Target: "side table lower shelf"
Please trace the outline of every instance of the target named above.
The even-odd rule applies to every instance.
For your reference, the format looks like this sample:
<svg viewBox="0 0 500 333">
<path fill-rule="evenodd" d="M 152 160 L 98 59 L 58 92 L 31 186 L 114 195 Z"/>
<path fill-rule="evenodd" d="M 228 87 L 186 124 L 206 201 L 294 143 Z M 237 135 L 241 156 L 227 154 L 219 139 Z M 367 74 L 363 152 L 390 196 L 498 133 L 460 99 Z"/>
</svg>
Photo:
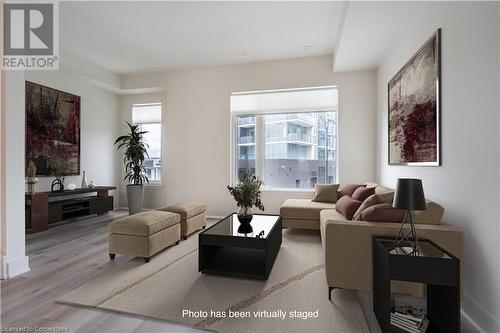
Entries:
<svg viewBox="0 0 500 333">
<path fill-rule="evenodd" d="M 390 319 L 391 305 L 391 295 L 390 282 L 393 280 L 422 283 L 426 284 L 427 290 L 427 316 L 430 321 L 428 332 L 438 332 L 447 333 L 460 332 L 460 260 L 453 255 L 429 240 L 419 240 L 421 249 L 418 256 L 401 254 L 395 247 L 395 239 L 373 236 L 373 309 L 383 333 L 391 331 Z"/>
</svg>

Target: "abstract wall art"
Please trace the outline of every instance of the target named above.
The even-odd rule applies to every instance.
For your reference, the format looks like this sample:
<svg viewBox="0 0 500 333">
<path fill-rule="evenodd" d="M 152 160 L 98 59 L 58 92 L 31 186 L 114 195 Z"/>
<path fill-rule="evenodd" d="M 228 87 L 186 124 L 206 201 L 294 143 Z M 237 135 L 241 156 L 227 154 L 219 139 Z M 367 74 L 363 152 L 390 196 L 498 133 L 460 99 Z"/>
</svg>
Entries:
<svg viewBox="0 0 500 333">
<path fill-rule="evenodd" d="M 388 161 L 390 165 L 441 166 L 440 131 L 440 48 L 440 28 L 432 36 L 388 83 Z"/>
<path fill-rule="evenodd" d="M 35 161 L 38 176 L 57 175 L 78 175 L 80 171 L 80 97 L 75 95 L 37 84 L 26 80 L 25 90 L 26 106 L 26 165 L 31 160 Z"/>
</svg>

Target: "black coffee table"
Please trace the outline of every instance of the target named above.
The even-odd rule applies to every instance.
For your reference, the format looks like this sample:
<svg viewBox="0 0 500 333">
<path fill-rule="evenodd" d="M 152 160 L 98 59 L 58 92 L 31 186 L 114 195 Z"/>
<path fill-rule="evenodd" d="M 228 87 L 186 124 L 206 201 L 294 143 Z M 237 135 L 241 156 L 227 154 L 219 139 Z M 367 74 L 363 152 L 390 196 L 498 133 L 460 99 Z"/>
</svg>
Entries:
<svg viewBox="0 0 500 333">
<path fill-rule="evenodd" d="M 240 225 L 236 214 L 231 214 L 214 225 L 199 234 L 199 271 L 206 274 L 224 275 L 264 280 L 268 278 L 282 242 L 282 225 L 280 215 L 265 215 L 255 214 L 251 222 L 253 232 L 245 234 L 237 232 Z"/>
</svg>

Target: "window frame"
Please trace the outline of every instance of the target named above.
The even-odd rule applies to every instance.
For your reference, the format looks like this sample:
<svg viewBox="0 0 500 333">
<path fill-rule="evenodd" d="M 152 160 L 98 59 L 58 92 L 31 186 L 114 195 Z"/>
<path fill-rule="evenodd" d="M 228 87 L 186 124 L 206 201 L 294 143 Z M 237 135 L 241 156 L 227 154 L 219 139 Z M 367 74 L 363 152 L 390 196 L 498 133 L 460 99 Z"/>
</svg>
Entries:
<svg viewBox="0 0 500 333">
<path fill-rule="evenodd" d="M 264 116 L 274 114 L 310 113 L 331 112 L 336 112 L 335 135 L 335 148 L 336 156 L 335 163 L 336 167 L 335 170 L 336 183 L 339 183 L 339 144 L 340 140 L 339 136 L 340 102 L 340 94 L 337 86 L 319 87 L 295 89 L 289 89 L 262 91 L 261 93 L 281 91 L 307 90 L 322 89 L 336 89 L 338 95 L 337 102 L 337 108 L 311 109 L 296 109 L 287 111 L 267 112 L 231 112 L 230 123 L 230 149 L 231 153 L 230 166 L 230 184 L 234 185 L 238 183 L 238 167 L 237 163 L 238 149 L 237 143 L 238 127 L 238 117 L 255 117 L 255 170 L 256 176 L 262 178 L 265 160 L 265 135 L 261 135 L 264 131 Z M 315 188 L 300 188 L 272 187 L 264 186 L 261 191 L 278 192 L 313 192 Z M 248 93 L 256 93 L 254 90 Z"/>
<path fill-rule="evenodd" d="M 162 102 L 152 102 L 148 103 L 133 103 L 131 108 L 132 122 L 134 125 L 153 124 L 160 124 L 160 159 L 161 163 L 160 180 L 150 180 L 149 178 L 149 183 L 145 183 L 143 186 L 153 188 L 159 188 L 163 187 L 163 167 L 164 163 L 163 148 L 163 137 L 164 133 L 163 122 L 163 106 Z M 136 122 L 133 121 L 134 116 L 133 113 L 134 107 L 140 107 L 142 106 L 160 106 L 160 111 L 161 117 L 160 121 L 156 121 Z"/>
</svg>

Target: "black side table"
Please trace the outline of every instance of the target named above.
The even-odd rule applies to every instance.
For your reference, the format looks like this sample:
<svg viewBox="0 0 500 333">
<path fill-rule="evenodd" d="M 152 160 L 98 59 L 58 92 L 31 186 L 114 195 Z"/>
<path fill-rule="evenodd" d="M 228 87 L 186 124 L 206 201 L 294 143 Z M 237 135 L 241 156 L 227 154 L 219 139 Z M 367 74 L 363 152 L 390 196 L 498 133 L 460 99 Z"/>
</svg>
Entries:
<svg viewBox="0 0 500 333">
<path fill-rule="evenodd" d="M 427 284 L 427 315 L 430 322 L 428 332 L 444 332 L 449 333 L 460 332 L 460 260 L 445 250 L 429 240 L 419 240 L 420 251 L 418 256 L 405 255 L 399 250 L 395 248 L 395 240 L 391 238 L 373 236 L 373 309 L 383 333 L 391 331 L 390 319 L 391 305 L 391 296 L 390 281 L 394 280 L 423 283 Z"/>
</svg>

